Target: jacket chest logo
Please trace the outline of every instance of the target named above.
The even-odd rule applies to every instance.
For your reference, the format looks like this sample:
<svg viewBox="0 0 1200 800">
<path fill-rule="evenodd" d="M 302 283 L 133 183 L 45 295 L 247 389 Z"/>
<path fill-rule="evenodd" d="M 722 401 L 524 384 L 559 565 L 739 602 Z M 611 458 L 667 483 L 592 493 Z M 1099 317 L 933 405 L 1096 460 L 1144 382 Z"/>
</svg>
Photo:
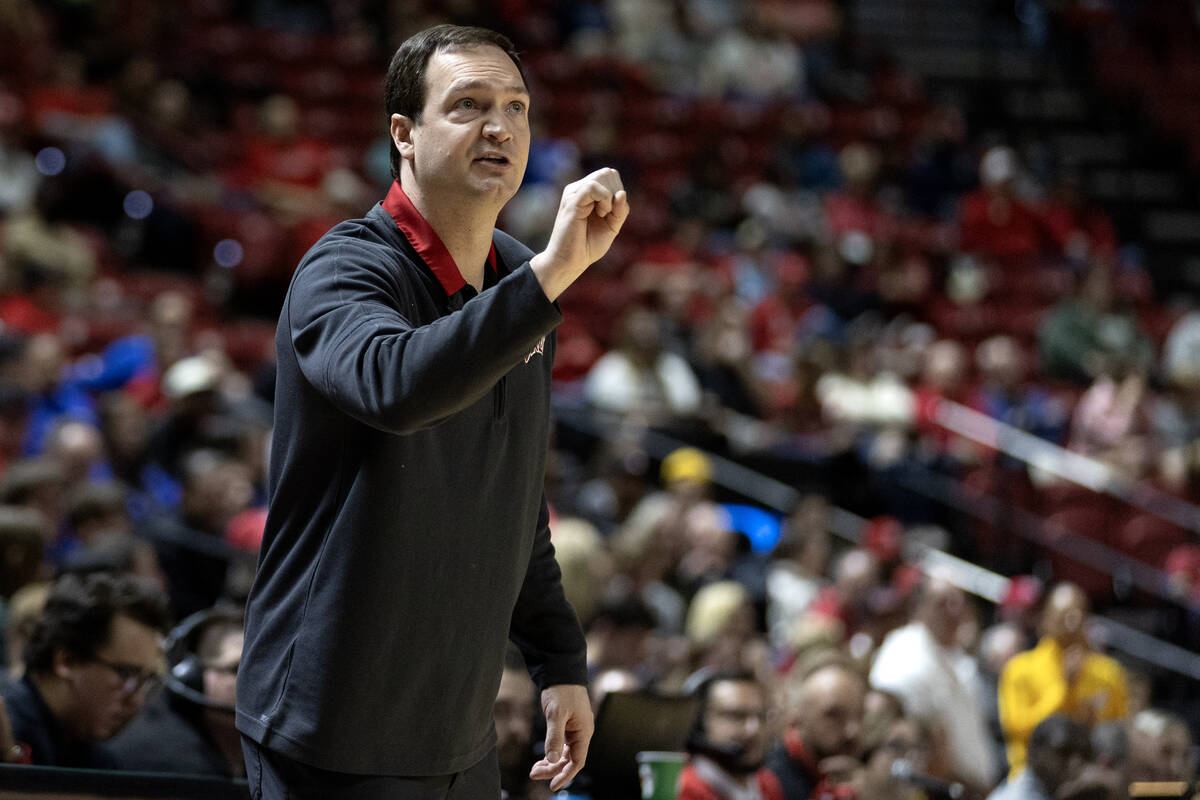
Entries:
<svg viewBox="0 0 1200 800">
<path fill-rule="evenodd" d="M 541 355 L 544 351 L 545 337 L 542 338 L 529 353 L 524 358 L 524 363 L 528 364 L 531 359 L 536 355 Z"/>
</svg>

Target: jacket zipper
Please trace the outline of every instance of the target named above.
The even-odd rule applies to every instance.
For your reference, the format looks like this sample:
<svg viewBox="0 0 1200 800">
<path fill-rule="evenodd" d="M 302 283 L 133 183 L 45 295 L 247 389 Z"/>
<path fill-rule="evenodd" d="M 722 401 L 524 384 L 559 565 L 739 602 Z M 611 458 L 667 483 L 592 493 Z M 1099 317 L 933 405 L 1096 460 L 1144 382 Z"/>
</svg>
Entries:
<svg viewBox="0 0 1200 800">
<path fill-rule="evenodd" d="M 495 390 L 494 409 L 495 419 L 499 420 L 503 419 L 505 411 L 506 383 L 507 376 L 500 378 Z"/>
</svg>

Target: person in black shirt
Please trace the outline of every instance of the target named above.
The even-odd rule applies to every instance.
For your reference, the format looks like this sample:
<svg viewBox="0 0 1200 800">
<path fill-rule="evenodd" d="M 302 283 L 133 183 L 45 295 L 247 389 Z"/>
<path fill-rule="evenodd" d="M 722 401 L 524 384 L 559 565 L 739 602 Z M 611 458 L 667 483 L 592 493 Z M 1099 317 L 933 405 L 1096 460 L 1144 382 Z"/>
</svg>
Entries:
<svg viewBox="0 0 1200 800">
<path fill-rule="evenodd" d="M 563 319 L 554 300 L 608 249 L 630 211 L 618 173 L 601 169 L 565 187 L 549 245 L 537 255 L 494 227 L 499 212 L 520 186 L 530 145 L 529 92 L 511 41 L 486 29 L 437 25 L 406 40 L 392 59 L 385 86 L 395 182 L 383 201 L 361 218 L 336 225 L 302 258 L 287 292 L 276 335 L 278 374 L 269 485 L 269 508 L 258 573 L 248 601 L 245 651 L 238 677 L 237 726 L 244 736 L 248 778 L 256 798 L 499 797 L 499 775 L 492 715 L 508 639 L 522 651 L 547 719 L 546 755 L 530 772 L 559 790 L 583 767 L 593 726 L 586 688 L 586 641 L 564 593 L 550 540 L 544 486 L 555 326 Z"/>
<path fill-rule="evenodd" d="M 109 768 L 116 764 L 101 744 L 122 730 L 139 712 L 160 681 L 165 668 L 160 639 L 168 620 L 165 597 L 138 578 L 95 572 L 84 577 L 67 574 L 56 583 L 47 600 L 43 615 L 25 648 L 25 676 L 4 689 L 3 698 L 15 745 L 22 750 L 22 761 L 42 766 Z"/>
<path fill-rule="evenodd" d="M 171 634 L 168 655 L 174 662 L 163 692 L 123 731 L 109 743 L 108 748 L 122 770 L 230 777 L 244 777 L 244 765 L 239 736 L 234 727 L 235 680 L 243 646 L 243 629 L 240 609 L 230 606 L 219 606 L 198 613 L 183 621 Z"/>
</svg>

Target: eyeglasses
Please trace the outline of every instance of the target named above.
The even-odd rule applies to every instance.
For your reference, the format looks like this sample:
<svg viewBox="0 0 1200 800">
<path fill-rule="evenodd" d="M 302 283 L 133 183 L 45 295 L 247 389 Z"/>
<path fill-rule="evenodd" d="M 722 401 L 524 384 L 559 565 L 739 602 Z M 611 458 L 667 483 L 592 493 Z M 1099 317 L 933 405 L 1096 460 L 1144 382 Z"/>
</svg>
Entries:
<svg viewBox="0 0 1200 800">
<path fill-rule="evenodd" d="M 121 691 L 126 694 L 131 695 L 143 692 L 149 694 L 155 691 L 162 685 L 163 677 L 158 671 L 145 669 L 141 666 L 112 662 L 98 656 L 93 656 L 91 660 L 105 667 L 114 673 L 121 682 Z"/>
<path fill-rule="evenodd" d="M 753 720 L 763 724 L 766 720 L 767 714 L 765 710 L 748 708 L 728 708 L 713 706 L 708 710 L 713 716 L 730 723 L 743 725 Z"/>
</svg>

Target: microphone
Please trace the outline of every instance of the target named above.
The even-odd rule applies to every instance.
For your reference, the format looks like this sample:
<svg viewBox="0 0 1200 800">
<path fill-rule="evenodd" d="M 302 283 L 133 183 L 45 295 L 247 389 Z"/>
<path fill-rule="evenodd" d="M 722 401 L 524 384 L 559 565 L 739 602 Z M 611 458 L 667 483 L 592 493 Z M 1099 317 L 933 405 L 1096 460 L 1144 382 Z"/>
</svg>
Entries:
<svg viewBox="0 0 1200 800">
<path fill-rule="evenodd" d="M 956 782 L 947 782 L 917 771 L 913 767 L 912 763 L 905 759 L 898 759 L 893 762 L 890 772 L 893 778 L 904 781 L 933 794 L 951 798 L 951 800 L 960 800 L 966 796 L 966 790 L 963 784 Z"/>
</svg>

